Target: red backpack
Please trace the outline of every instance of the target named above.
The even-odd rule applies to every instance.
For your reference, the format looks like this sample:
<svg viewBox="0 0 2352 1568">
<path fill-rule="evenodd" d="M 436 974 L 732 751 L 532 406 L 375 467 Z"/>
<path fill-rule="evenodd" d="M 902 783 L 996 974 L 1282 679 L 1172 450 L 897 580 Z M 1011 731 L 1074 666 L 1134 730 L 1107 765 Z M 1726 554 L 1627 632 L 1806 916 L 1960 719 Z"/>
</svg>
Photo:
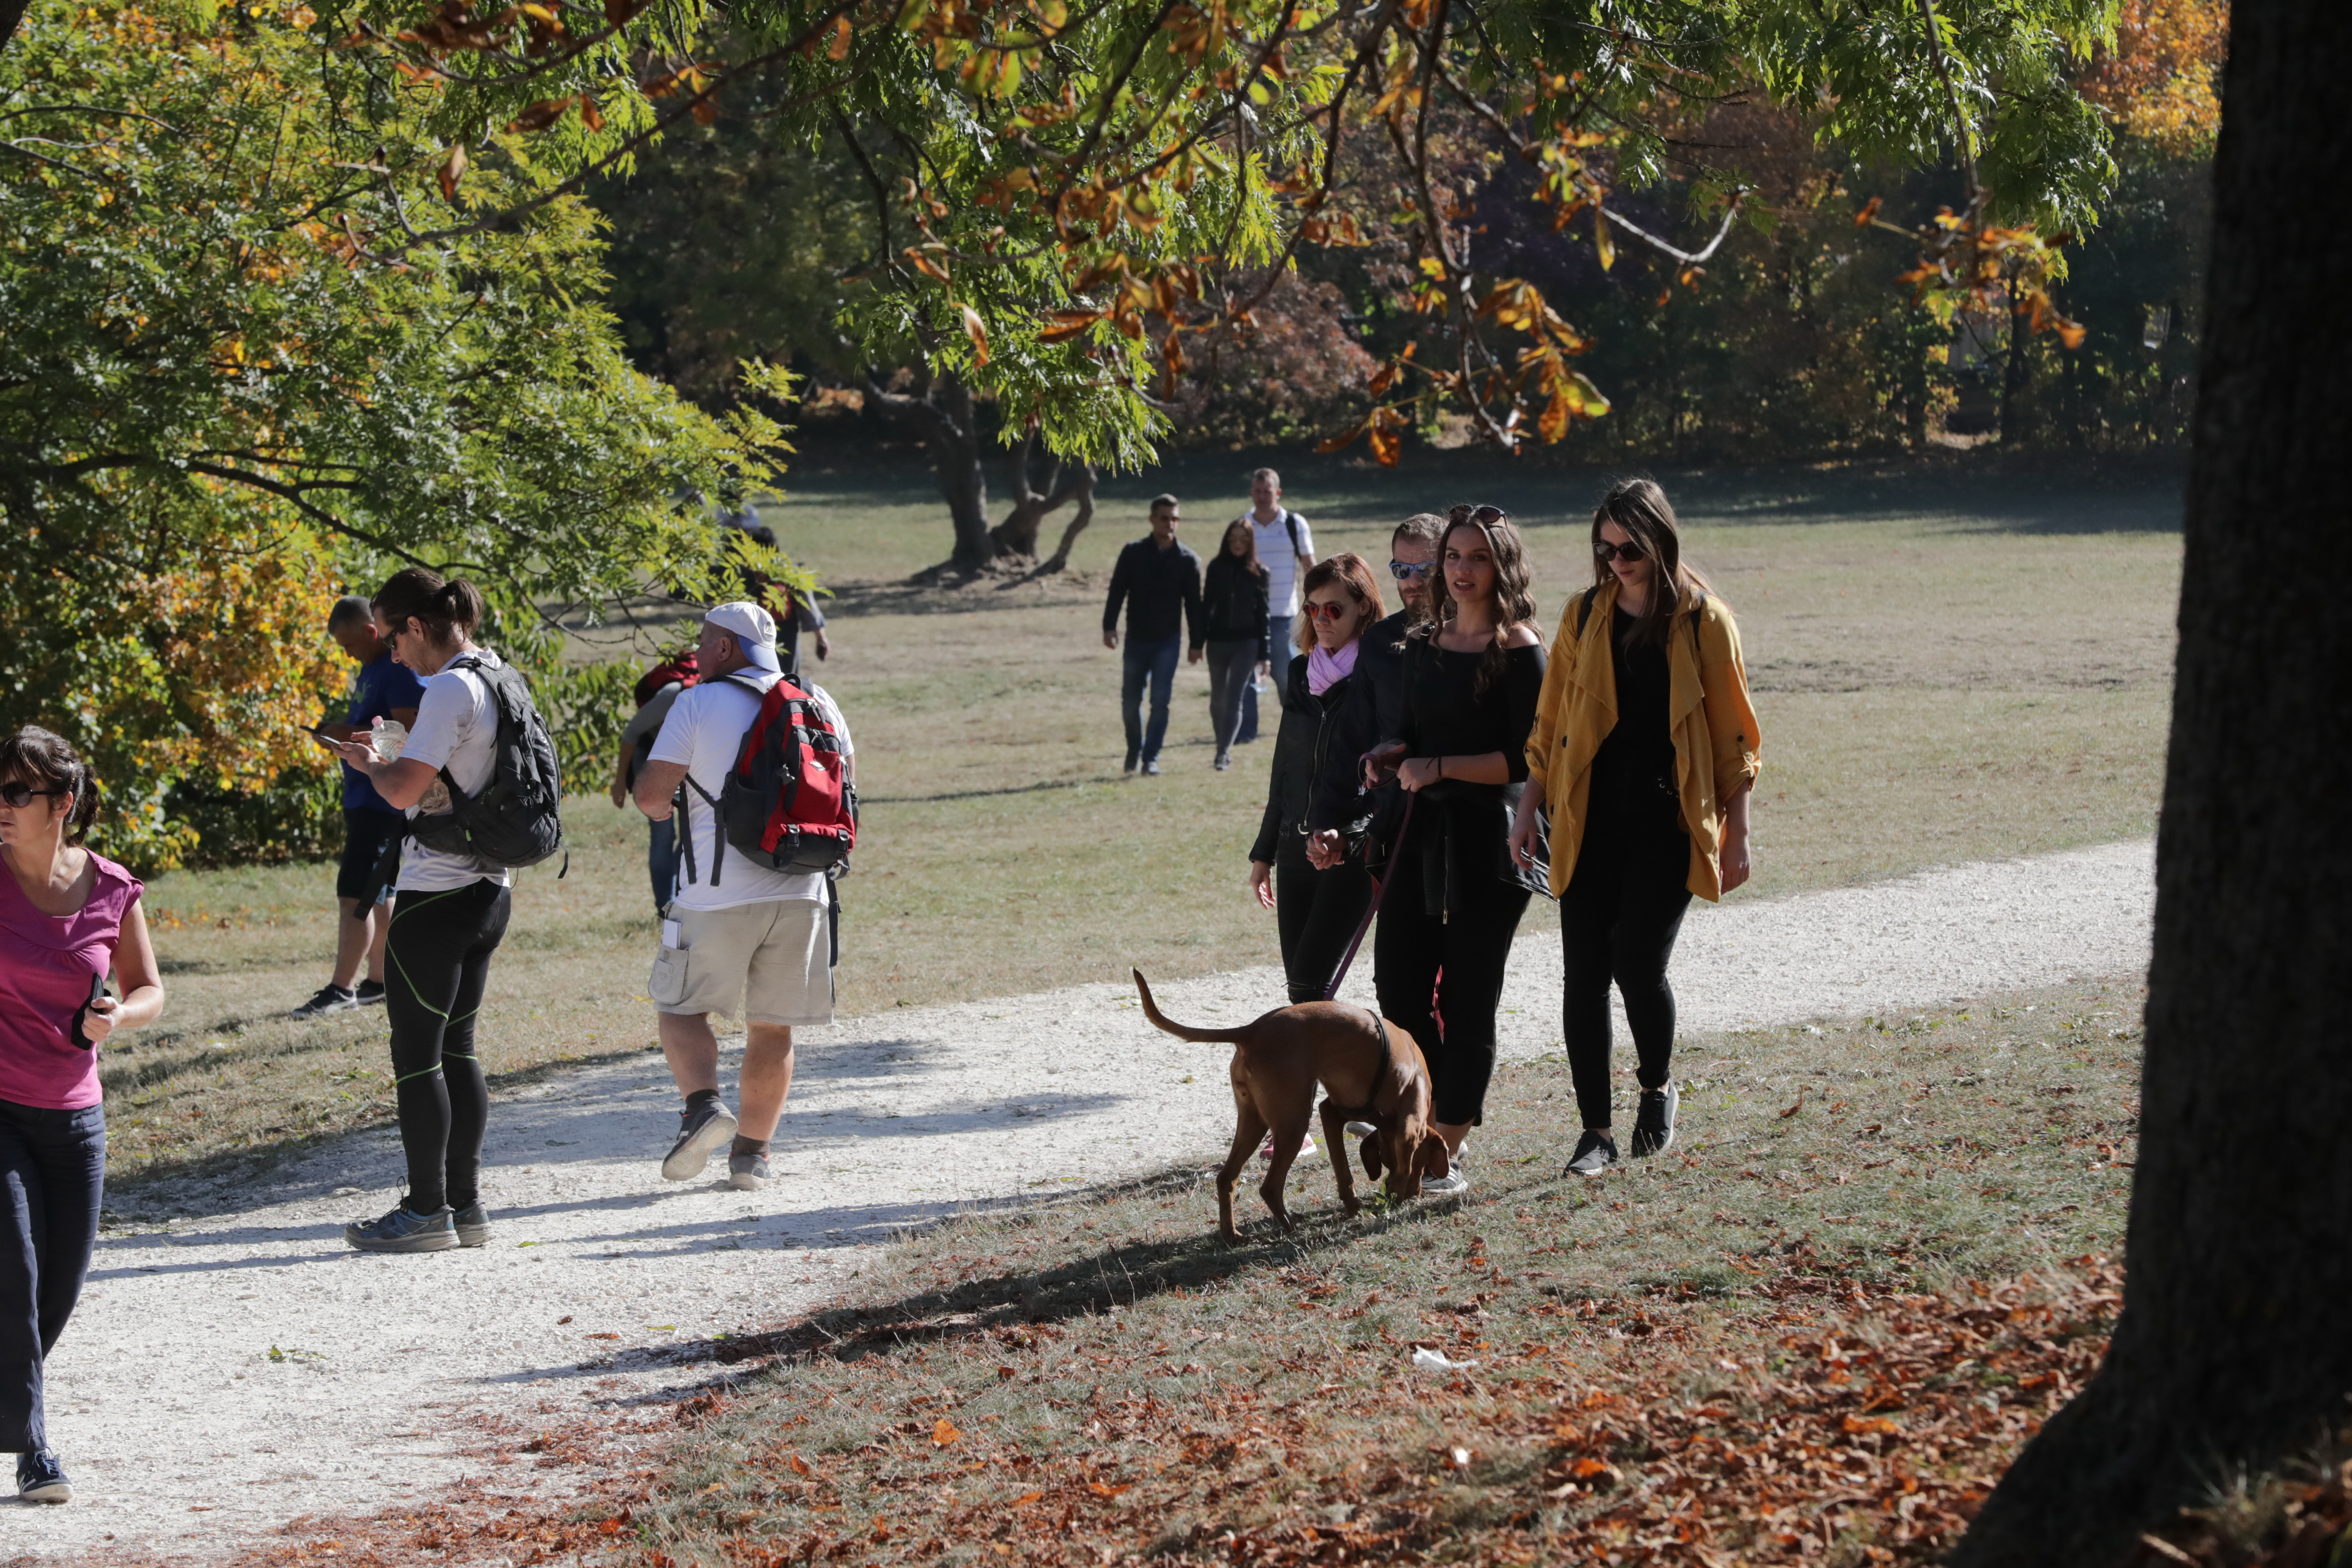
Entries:
<svg viewBox="0 0 2352 1568">
<path fill-rule="evenodd" d="M 855 844 L 857 813 L 855 787 L 845 779 L 841 742 L 820 703 L 791 679 L 780 679 L 763 693 L 731 677 L 720 678 L 761 696 L 761 707 L 715 799 L 688 775 L 679 791 L 678 810 L 684 812 L 684 789 L 690 786 L 713 810 L 720 831 L 714 847 L 711 886 L 719 886 L 723 856 L 728 846 L 763 868 L 794 874 L 823 873 L 845 861 Z M 688 881 L 698 880 L 689 832 L 680 835 Z"/>
</svg>

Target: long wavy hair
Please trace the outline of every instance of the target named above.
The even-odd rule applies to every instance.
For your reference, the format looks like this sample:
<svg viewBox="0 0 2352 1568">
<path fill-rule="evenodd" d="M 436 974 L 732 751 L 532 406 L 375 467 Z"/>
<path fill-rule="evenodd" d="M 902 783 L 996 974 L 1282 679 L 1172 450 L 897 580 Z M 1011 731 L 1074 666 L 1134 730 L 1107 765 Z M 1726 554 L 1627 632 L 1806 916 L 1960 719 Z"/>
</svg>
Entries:
<svg viewBox="0 0 2352 1568">
<path fill-rule="evenodd" d="M 1636 478 L 1613 484 L 1594 513 L 1591 539 L 1596 547 L 1602 542 L 1601 526 L 1613 521 L 1653 563 L 1652 589 L 1629 637 L 1630 643 L 1658 645 L 1667 640 L 1675 616 L 1695 605 L 1699 595 L 1711 590 L 1706 579 L 1681 557 L 1676 516 L 1662 488 L 1652 479 Z M 1595 584 L 1604 585 L 1617 581 L 1612 566 L 1595 555 Z M 1661 584 L 1672 584 L 1672 592 L 1658 591 Z"/>
<path fill-rule="evenodd" d="M 1438 542 L 1438 569 L 1433 575 L 1430 600 L 1433 636 L 1456 615 L 1444 563 L 1446 544 L 1455 533 L 1466 530 L 1478 533 L 1486 542 L 1496 565 L 1495 605 L 1496 632 L 1480 668 L 1474 689 L 1480 697 L 1503 675 L 1508 657 L 1506 637 L 1510 627 L 1522 622 L 1533 623 L 1538 611 L 1523 536 L 1500 508 L 1463 503 L 1451 508 Z"/>
<path fill-rule="evenodd" d="M 1307 572 L 1300 587 L 1300 609 L 1292 632 L 1296 651 L 1308 654 L 1316 645 L 1316 618 L 1306 612 L 1307 595 L 1336 583 L 1351 597 L 1363 619 L 1358 629 L 1359 637 L 1386 614 L 1385 605 L 1368 561 L 1355 552 L 1342 552 L 1318 563 Z"/>
</svg>

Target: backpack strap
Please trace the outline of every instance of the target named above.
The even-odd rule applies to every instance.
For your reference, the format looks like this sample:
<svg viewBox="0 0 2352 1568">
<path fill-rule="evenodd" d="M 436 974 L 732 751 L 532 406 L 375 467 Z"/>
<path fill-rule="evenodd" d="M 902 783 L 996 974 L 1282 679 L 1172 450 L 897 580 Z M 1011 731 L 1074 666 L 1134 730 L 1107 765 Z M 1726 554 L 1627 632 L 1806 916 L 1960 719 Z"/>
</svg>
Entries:
<svg viewBox="0 0 2352 1568">
<path fill-rule="evenodd" d="M 719 799 L 705 790 L 692 778 L 689 767 L 673 798 L 674 817 L 679 826 L 677 838 L 688 882 L 699 881 L 698 866 L 693 847 L 688 788 L 701 797 L 713 818 L 714 838 L 711 888 L 720 887 L 727 840 L 724 824 L 720 818 Z M 723 683 L 733 684 L 763 702 L 766 694 L 751 681 L 734 679 L 739 672 L 733 672 L 698 683 L 705 686 Z"/>
<path fill-rule="evenodd" d="M 1291 552 L 1294 558 L 1303 553 L 1299 540 L 1297 514 L 1285 507 L 1282 511 L 1282 517 L 1291 545 Z"/>
<path fill-rule="evenodd" d="M 1596 584 L 1585 591 L 1580 599 L 1575 624 L 1575 635 L 1580 640 L 1583 634 L 1590 613 L 1598 593 L 1600 584 Z"/>
</svg>

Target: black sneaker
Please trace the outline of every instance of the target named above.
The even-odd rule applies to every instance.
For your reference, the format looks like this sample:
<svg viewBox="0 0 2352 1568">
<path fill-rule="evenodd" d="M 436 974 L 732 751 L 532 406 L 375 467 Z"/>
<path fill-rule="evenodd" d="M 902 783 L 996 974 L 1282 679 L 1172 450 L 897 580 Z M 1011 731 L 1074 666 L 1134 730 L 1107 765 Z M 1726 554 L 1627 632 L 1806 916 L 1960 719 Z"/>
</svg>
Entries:
<svg viewBox="0 0 2352 1568">
<path fill-rule="evenodd" d="M 1644 1089 L 1640 1095 L 1636 1123 L 1630 1147 L 1633 1157 L 1640 1158 L 1664 1152 L 1672 1146 L 1675 1136 L 1675 1123 L 1679 1100 L 1679 1089 L 1670 1081 L 1663 1089 Z"/>
<path fill-rule="evenodd" d="M 289 1016 L 299 1019 L 305 1019 L 341 1011 L 356 1009 L 361 1004 L 354 991 L 330 984 L 322 987 L 306 1002 L 289 1012 Z"/>
<path fill-rule="evenodd" d="M 681 1127 L 677 1140 L 659 1168 L 663 1178 L 671 1181 L 687 1181 L 701 1173 L 714 1151 L 730 1142 L 738 1130 L 737 1118 L 721 1103 L 714 1100 L 681 1113 Z"/>
<path fill-rule="evenodd" d="M 454 1249 L 461 1243 L 453 1223 L 452 1211 L 445 1205 L 427 1214 L 417 1214 L 403 1205 L 376 1220 L 347 1224 L 344 1233 L 347 1243 L 357 1250 L 383 1253 L 418 1253 Z"/>
<path fill-rule="evenodd" d="M 1612 1138 L 1606 1132 L 1587 1129 L 1580 1137 L 1574 1154 L 1562 1174 L 1598 1176 L 1619 1162 L 1619 1153 Z"/>
<path fill-rule="evenodd" d="M 455 1211 L 452 1216 L 452 1224 L 461 1247 L 474 1247 L 486 1245 L 490 1236 L 489 1219 L 485 1205 L 478 1200 Z"/>
<path fill-rule="evenodd" d="M 1129 752 L 1125 757 L 1122 772 L 1122 776 L 1133 776 L 1138 771 L 1139 760 L 1139 752 Z"/>
<path fill-rule="evenodd" d="M 356 987 L 354 994 L 356 1003 L 362 1006 L 383 1005 L 385 1001 L 385 990 L 383 983 L 378 981 L 362 980 Z"/>
<path fill-rule="evenodd" d="M 729 1186 L 740 1191 L 759 1191 L 766 1186 L 772 1176 L 770 1158 L 767 1154 L 745 1153 L 731 1153 L 729 1162 Z"/>
<path fill-rule="evenodd" d="M 61 1504 L 69 1501 L 73 1494 L 72 1486 L 55 1450 L 44 1447 L 17 1457 L 16 1475 L 20 1500 L 31 1503 Z"/>
</svg>

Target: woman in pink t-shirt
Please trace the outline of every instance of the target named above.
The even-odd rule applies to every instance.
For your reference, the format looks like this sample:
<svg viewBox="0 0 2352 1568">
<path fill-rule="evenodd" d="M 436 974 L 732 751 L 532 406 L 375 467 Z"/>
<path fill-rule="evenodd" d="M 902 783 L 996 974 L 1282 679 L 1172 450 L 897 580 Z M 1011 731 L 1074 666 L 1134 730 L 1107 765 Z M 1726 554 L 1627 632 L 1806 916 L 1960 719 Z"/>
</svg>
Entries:
<svg viewBox="0 0 2352 1568">
<path fill-rule="evenodd" d="M 114 1030 L 153 1023 L 164 997 L 140 904 L 142 884 L 121 866 L 80 847 L 97 808 L 95 779 L 66 740 L 27 726 L 0 742 L 0 1451 L 16 1451 L 19 1494 L 26 1501 L 63 1503 L 72 1489 L 46 1431 L 43 1368 L 78 1300 L 94 1247 L 101 1199 L 106 1140 L 97 1048 Z M 121 999 L 102 994 L 109 971 L 119 976 Z"/>
</svg>

